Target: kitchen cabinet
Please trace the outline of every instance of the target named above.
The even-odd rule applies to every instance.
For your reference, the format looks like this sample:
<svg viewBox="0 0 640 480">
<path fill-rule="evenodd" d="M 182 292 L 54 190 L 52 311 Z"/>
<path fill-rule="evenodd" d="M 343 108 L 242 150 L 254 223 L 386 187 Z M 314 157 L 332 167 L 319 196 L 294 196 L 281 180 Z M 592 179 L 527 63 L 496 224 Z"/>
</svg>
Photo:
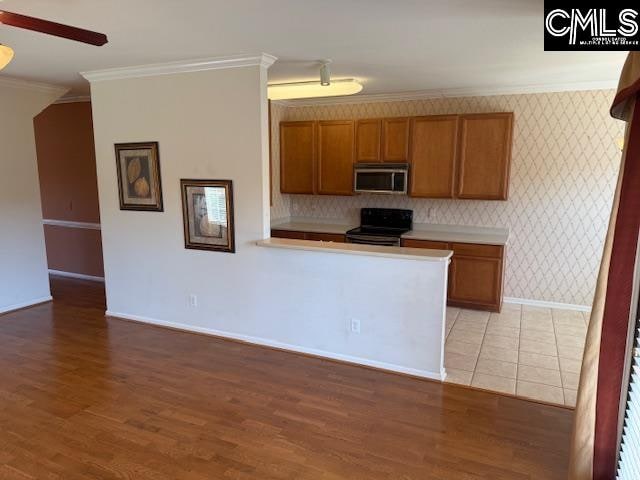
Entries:
<svg viewBox="0 0 640 480">
<path fill-rule="evenodd" d="M 449 245 L 447 242 L 443 242 L 415 239 L 401 239 L 401 246 L 405 247 L 420 248 L 442 250 L 449 250 Z"/>
<path fill-rule="evenodd" d="M 409 118 L 403 117 L 401 118 L 391 118 L 358 120 L 356 124 L 356 162 L 370 163 L 385 162 L 400 162 L 404 163 L 408 161 L 409 135 L 410 123 Z"/>
<path fill-rule="evenodd" d="M 305 232 L 287 230 L 271 229 L 271 237 L 278 238 L 294 239 L 298 239 L 302 240 L 306 239 Z"/>
<path fill-rule="evenodd" d="M 486 114 L 460 115 L 459 167 L 457 197 L 467 199 L 507 200 L 508 191 L 513 123 L 513 113 L 490 113 Z"/>
<path fill-rule="evenodd" d="M 386 118 L 382 120 L 382 162 L 408 162 L 409 131 L 409 118 Z"/>
<path fill-rule="evenodd" d="M 456 167 L 458 136 L 458 115 L 447 115 L 445 116 L 437 116 L 415 117 L 411 119 L 411 137 L 410 158 L 409 195 L 413 197 L 440 198 L 453 198 L 455 193 Z"/>
<path fill-rule="evenodd" d="M 316 122 L 281 122 L 280 127 L 281 193 L 312 194 L 316 192 Z"/>
<path fill-rule="evenodd" d="M 500 312 L 502 305 L 502 297 L 504 270 L 504 246 L 449 242 L 437 242 L 425 240 L 409 239 L 402 239 L 402 246 L 417 248 L 443 249 L 452 250 L 453 254 L 449 268 L 448 304 L 452 306 Z"/>
<path fill-rule="evenodd" d="M 356 162 L 369 163 L 381 162 L 381 149 L 382 127 L 382 121 L 379 119 L 358 120 L 356 123 Z"/>
<path fill-rule="evenodd" d="M 353 195 L 353 167 L 355 151 L 355 134 L 353 121 L 319 121 L 318 126 L 317 179 L 317 193 L 335 195 Z"/>
<path fill-rule="evenodd" d="M 342 234 L 323 233 L 309 232 L 305 232 L 305 240 L 322 241 L 329 242 L 346 243 L 346 236 Z"/>
<path fill-rule="evenodd" d="M 316 232 L 306 232 L 289 230 L 275 229 L 271 229 L 271 237 L 276 238 L 280 238 L 297 239 L 319 241 L 346 243 L 346 236 L 343 234 L 326 233 Z"/>
<path fill-rule="evenodd" d="M 508 194 L 513 128 L 513 113 L 482 113 L 484 114 L 447 115 L 374 119 L 325 121 L 280 122 L 281 191 L 285 193 L 304 194 L 353 195 L 353 163 L 399 162 L 410 163 L 408 196 L 423 198 L 444 198 L 486 200 L 507 200 Z"/>
</svg>

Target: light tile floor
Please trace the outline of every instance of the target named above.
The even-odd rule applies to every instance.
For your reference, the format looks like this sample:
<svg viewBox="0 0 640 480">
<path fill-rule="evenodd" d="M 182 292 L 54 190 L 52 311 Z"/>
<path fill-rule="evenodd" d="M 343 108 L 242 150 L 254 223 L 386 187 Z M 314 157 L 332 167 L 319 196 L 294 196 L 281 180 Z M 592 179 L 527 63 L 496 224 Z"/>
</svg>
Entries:
<svg viewBox="0 0 640 480">
<path fill-rule="evenodd" d="M 584 312 L 505 304 L 500 314 L 447 307 L 445 362 L 447 382 L 472 386 L 552 403 L 575 406 L 577 388 L 589 314 Z"/>
</svg>

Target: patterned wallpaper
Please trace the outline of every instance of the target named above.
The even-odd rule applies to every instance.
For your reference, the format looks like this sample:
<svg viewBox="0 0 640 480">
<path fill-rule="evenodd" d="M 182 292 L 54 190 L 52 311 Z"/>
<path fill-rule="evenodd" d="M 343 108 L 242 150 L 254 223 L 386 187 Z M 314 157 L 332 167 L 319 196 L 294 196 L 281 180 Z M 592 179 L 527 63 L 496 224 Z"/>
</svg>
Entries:
<svg viewBox="0 0 640 480">
<path fill-rule="evenodd" d="M 462 200 L 412 199 L 407 197 L 366 195 L 350 197 L 284 195 L 274 205 L 274 216 L 301 216 L 357 220 L 360 207 L 383 206 L 414 209 L 415 222 L 505 227 L 511 231 L 506 263 L 505 296 L 582 305 L 591 305 L 621 154 L 616 140 L 624 135 L 624 124 L 611 118 L 608 113 L 614 90 L 433 99 L 359 104 L 342 104 L 286 107 L 274 117 L 273 128 L 277 128 L 276 118 L 290 120 L 331 119 L 508 111 L 516 112 L 509 200 L 504 202 Z"/>
<path fill-rule="evenodd" d="M 272 188 L 272 195 L 271 218 L 273 220 L 289 217 L 290 213 L 291 200 L 290 195 L 284 195 L 280 193 L 280 166 L 279 123 L 284 120 L 287 107 L 276 103 L 271 103 L 271 155 L 272 161 L 271 166 Z"/>
</svg>

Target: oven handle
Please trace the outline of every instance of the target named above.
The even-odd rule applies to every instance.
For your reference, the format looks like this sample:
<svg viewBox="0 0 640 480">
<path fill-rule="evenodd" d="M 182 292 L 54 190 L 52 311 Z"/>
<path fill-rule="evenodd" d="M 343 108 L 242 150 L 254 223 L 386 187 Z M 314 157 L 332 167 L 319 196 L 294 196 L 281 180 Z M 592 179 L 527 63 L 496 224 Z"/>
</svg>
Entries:
<svg viewBox="0 0 640 480">
<path fill-rule="evenodd" d="M 348 243 L 361 244 L 383 246 L 400 246 L 400 240 L 373 239 L 373 238 L 366 236 L 351 235 L 347 235 L 347 239 Z"/>
</svg>

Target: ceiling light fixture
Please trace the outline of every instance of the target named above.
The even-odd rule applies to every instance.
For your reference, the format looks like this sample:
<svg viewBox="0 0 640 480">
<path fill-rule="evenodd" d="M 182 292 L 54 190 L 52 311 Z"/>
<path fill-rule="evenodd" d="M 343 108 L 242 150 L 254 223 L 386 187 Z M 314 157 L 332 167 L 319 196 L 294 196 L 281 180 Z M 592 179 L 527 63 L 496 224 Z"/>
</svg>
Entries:
<svg viewBox="0 0 640 480">
<path fill-rule="evenodd" d="M 10 63 L 14 56 L 14 52 L 13 49 L 5 45 L 0 44 L 0 70 L 1 70 L 9 63 Z"/>
<path fill-rule="evenodd" d="M 352 95 L 361 91 L 363 87 L 357 80 L 351 78 L 335 80 L 332 81 L 330 77 L 329 60 L 323 62 L 320 71 L 320 81 L 310 81 L 273 84 L 268 85 L 268 99 L 273 100 L 296 99 L 306 98 L 325 97 Z"/>
<path fill-rule="evenodd" d="M 326 60 L 322 65 L 320 69 L 320 82 L 322 86 L 329 86 L 331 82 L 330 81 L 330 71 L 329 66 L 330 60 Z"/>
</svg>

